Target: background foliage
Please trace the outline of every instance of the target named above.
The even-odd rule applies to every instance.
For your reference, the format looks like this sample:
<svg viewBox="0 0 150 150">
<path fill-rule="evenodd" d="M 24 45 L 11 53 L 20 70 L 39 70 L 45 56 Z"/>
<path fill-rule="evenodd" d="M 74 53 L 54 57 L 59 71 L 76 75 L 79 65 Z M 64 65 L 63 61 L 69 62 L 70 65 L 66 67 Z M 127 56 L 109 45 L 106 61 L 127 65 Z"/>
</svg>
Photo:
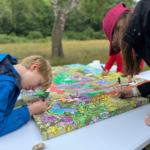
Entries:
<svg viewBox="0 0 150 150">
<path fill-rule="evenodd" d="M 34 43 L 35 39 L 42 39 L 48 37 L 50 37 L 46 39 L 50 39 L 52 32 L 55 17 L 54 16 L 54 12 L 49 0 L 19 0 L 15 1 L 9 0 L 0 0 L 0 43 L 17 42 L 28 42 L 33 40 Z M 107 11 L 113 7 L 121 2 L 124 2 L 128 8 L 133 8 L 136 3 L 134 0 L 126 0 L 122 1 L 118 0 L 92 0 L 94 1 L 89 0 L 85 0 L 80 2 L 78 7 L 71 13 L 67 20 L 63 37 L 64 40 L 71 40 L 73 39 L 78 40 L 101 39 L 105 38 L 102 27 L 102 21 Z M 59 0 L 61 8 L 65 5 L 68 0 Z M 21 38 L 20 40 L 15 36 L 19 36 Z M 48 40 L 41 40 L 42 42 Z M 34 31 L 39 31 L 37 32 Z"/>
</svg>

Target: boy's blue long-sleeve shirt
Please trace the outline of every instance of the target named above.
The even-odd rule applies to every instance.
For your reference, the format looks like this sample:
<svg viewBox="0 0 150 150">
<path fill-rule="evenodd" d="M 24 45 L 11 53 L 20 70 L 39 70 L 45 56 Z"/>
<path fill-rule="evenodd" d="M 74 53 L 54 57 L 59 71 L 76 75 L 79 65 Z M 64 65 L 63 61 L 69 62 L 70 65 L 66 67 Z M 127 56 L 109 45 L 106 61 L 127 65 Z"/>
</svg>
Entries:
<svg viewBox="0 0 150 150">
<path fill-rule="evenodd" d="M 4 135 L 13 131 L 19 128 L 23 125 L 28 121 L 29 121 L 30 117 L 29 111 L 27 106 L 25 104 L 24 106 L 13 111 L 14 106 L 18 96 L 19 96 L 20 92 L 20 87 L 21 79 L 19 74 L 18 74 L 13 66 L 13 65 L 17 64 L 17 59 L 13 57 L 8 54 L 0 54 L 0 136 Z"/>
</svg>

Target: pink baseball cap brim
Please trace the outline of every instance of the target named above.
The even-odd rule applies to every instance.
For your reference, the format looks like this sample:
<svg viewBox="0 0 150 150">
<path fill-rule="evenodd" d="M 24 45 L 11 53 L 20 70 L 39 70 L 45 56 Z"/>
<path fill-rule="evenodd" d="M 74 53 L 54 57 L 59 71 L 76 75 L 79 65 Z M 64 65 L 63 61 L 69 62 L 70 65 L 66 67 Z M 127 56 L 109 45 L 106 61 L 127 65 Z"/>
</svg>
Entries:
<svg viewBox="0 0 150 150">
<path fill-rule="evenodd" d="M 112 33 L 116 23 L 120 15 L 128 11 L 133 11 L 134 9 L 135 8 L 131 9 L 128 9 L 124 3 L 121 3 L 119 4 L 108 11 L 103 20 L 103 29 L 105 34 L 110 42 L 109 50 L 109 54 L 110 56 L 113 55 L 117 54 L 118 52 L 117 53 L 114 49 L 113 51 L 112 44 Z"/>
</svg>

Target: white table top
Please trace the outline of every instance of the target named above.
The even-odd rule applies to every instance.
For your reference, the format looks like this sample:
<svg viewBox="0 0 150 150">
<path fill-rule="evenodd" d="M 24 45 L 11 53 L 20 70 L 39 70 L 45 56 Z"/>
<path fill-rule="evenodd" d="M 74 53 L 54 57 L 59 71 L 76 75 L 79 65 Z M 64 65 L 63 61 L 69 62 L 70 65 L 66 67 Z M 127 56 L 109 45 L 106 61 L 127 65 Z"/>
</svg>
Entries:
<svg viewBox="0 0 150 150">
<path fill-rule="evenodd" d="M 81 150 L 118 150 L 140 150 L 144 147 L 150 143 L 150 127 L 145 124 L 144 119 L 147 118 L 147 114 L 150 114 L 150 104 L 148 104 L 135 109 L 107 119 L 70 132 L 46 141 L 43 141 L 42 137 L 39 132 L 33 120 L 31 120 L 21 128 L 15 131 L 4 136 L 0 137 L 0 149 L 5 150 L 30 150 L 35 145 L 42 142 L 45 144 L 44 150 Z M 150 72 L 140 73 L 139 77 L 142 78 L 147 77 Z"/>
<path fill-rule="evenodd" d="M 141 78 L 145 79 L 150 80 L 150 70 L 148 71 L 142 72 L 138 75 L 135 76 Z"/>
</svg>

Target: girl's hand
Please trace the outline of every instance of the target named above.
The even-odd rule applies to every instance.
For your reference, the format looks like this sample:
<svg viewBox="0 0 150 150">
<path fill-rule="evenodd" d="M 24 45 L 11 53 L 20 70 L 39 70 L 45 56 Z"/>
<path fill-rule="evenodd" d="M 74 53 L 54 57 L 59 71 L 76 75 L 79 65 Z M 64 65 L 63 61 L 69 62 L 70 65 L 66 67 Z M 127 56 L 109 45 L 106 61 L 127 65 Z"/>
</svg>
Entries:
<svg viewBox="0 0 150 150">
<path fill-rule="evenodd" d="M 145 123 L 150 126 L 150 114 L 146 120 L 145 118 Z"/>
<path fill-rule="evenodd" d="M 134 95 L 132 89 L 124 88 L 120 89 L 122 90 L 116 90 L 117 95 L 120 97 L 122 93 L 122 96 L 126 98 L 133 97 Z"/>
<path fill-rule="evenodd" d="M 102 71 L 102 75 L 104 76 L 108 74 L 109 72 L 107 69 L 106 71 Z"/>
<path fill-rule="evenodd" d="M 43 113 L 48 106 L 48 104 L 50 101 L 51 100 L 47 100 L 43 102 L 42 100 L 39 101 L 34 103 L 29 106 L 28 107 L 30 114 L 30 116 L 41 113 Z"/>
</svg>

